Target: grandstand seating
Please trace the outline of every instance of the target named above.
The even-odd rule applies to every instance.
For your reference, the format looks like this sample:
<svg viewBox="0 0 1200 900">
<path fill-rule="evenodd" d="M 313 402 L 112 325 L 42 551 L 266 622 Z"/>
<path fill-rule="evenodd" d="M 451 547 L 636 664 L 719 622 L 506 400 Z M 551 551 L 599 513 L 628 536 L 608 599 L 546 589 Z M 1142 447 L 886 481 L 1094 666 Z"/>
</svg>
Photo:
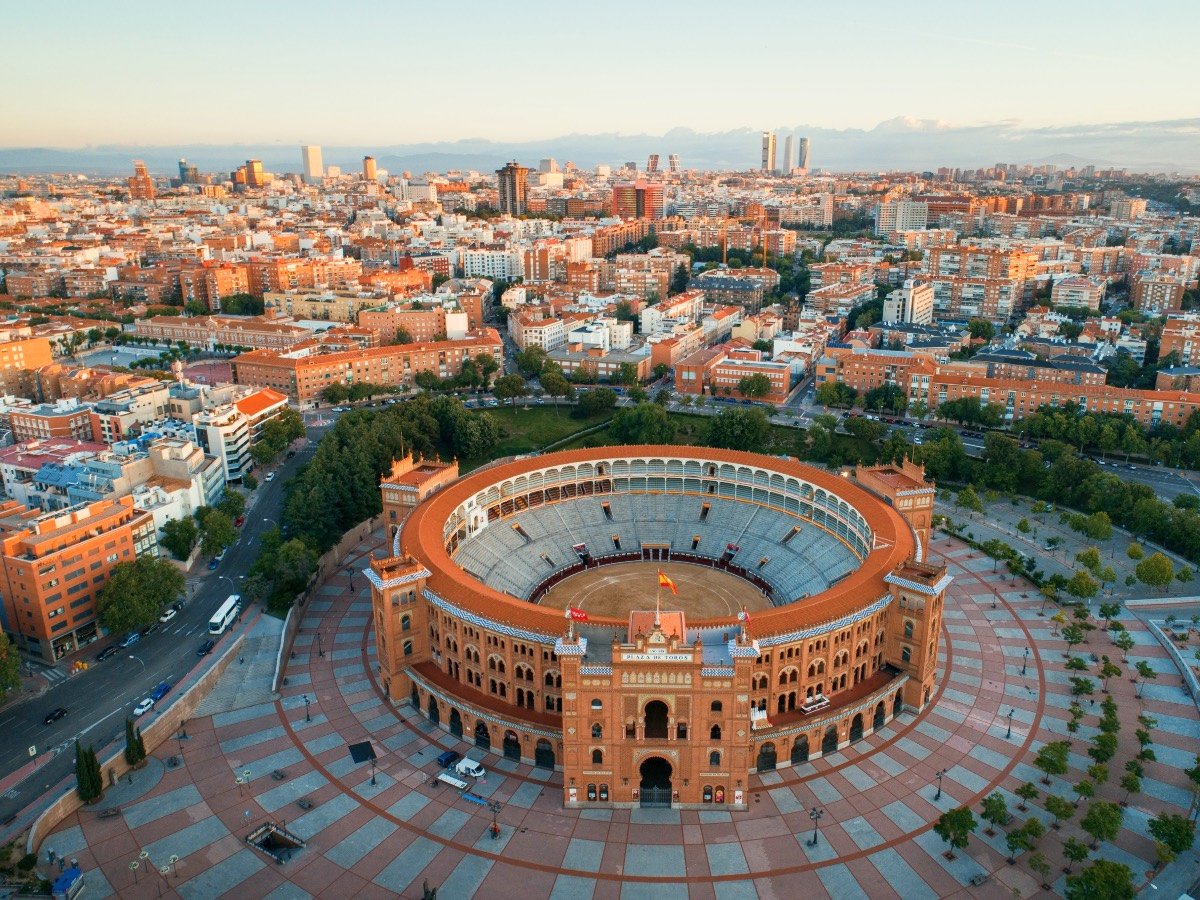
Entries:
<svg viewBox="0 0 1200 900">
<path fill-rule="evenodd" d="M 597 495 L 523 510 L 491 524 L 458 546 L 455 563 L 493 588 L 525 599 L 551 574 L 579 561 L 572 545 L 584 543 L 595 559 L 618 552 L 612 537 L 620 538 L 620 552 L 638 552 L 644 544 L 669 544 L 675 552 L 694 552 L 717 560 L 731 543 L 739 548 L 732 562 L 770 583 L 775 605 L 820 592 L 859 565 L 859 561 L 843 542 L 816 525 L 767 507 L 713 496 L 646 494 Z M 782 541 L 797 523 L 803 530 L 785 545 Z M 704 503 L 710 508 L 702 522 L 701 515 Z M 603 504 L 607 504 L 613 518 L 606 517 Z M 523 535 L 512 526 L 519 525 Z"/>
</svg>

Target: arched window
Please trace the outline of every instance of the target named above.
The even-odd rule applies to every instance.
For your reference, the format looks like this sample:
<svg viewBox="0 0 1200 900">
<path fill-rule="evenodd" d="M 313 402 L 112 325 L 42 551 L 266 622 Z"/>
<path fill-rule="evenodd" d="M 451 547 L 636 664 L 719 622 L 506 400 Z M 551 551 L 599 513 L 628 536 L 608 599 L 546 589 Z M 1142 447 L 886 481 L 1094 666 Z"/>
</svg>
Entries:
<svg viewBox="0 0 1200 900">
<path fill-rule="evenodd" d="M 410 639 L 403 642 L 403 653 L 406 657 L 412 655 L 413 651 L 413 643 Z"/>
<path fill-rule="evenodd" d="M 603 734 L 602 724 L 598 723 L 594 723 L 591 729 L 592 739 L 601 739 Z"/>
<path fill-rule="evenodd" d="M 411 617 L 405 613 L 401 618 L 400 622 L 402 631 L 409 631 L 411 627 Z"/>
<path fill-rule="evenodd" d="M 597 698 L 591 699 L 591 710 L 600 710 L 603 708 L 603 704 L 601 700 Z"/>
<path fill-rule="evenodd" d="M 592 764 L 597 765 L 603 764 L 603 750 L 599 749 L 594 749 L 592 752 Z"/>
<path fill-rule="evenodd" d="M 914 629 L 914 624 L 912 620 L 905 619 L 904 624 L 904 639 L 913 639 Z"/>
<path fill-rule="evenodd" d="M 718 700 L 713 700 L 710 707 L 711 712 L 721 712 L 723 708 L 722 702 Z"/>
<path fill-rule="evenodd" d="M 901 656 L 903 662 L 910 662 L 912 653 L 911 648 L 907 646 L 903 646 Z"/>
<path fill-rule="evenodd" d="M 712 767 L 720 767 L 720 751 L 715 750 L 710 752 L 709 761 L 709 765 Z"/>
<path fill-rule="evenodd" d="M 713 725 L 710 730 L 710 739 L 715 740 L 719 740 L 721 736 L 721 729 L 720 725 Z"/>
</svg>

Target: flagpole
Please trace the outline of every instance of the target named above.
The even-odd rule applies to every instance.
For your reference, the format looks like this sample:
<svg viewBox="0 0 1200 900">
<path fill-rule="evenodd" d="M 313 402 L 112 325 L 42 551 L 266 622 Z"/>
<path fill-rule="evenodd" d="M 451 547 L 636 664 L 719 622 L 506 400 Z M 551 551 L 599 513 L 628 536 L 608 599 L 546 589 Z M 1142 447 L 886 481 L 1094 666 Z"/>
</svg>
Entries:
<svg viewBox="0 0 1200 900">
<path fill-rule="evenodd" d="M 661 627 L 660 618 L 660 604 L 662 584 L 660 578 L 656 593 L 656 609 L 654 625 L 657 628 Z"/>
</svg>

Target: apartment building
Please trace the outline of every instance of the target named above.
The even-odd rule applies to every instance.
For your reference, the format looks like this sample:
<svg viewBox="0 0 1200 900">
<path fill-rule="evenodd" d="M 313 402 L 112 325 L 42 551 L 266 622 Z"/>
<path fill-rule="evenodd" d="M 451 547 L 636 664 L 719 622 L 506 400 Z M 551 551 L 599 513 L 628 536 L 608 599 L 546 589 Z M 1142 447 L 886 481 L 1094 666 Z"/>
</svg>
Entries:
<svg viewBox="0 0 1200 900">
<path fill-rule="evenodd" d="M 1143 271 L 1131 276 L 1130 298 L 1133 307 L 1151 316 L 1165 315 L 1179 311 L 1182 307 L 1183 296 L 1186 288 L 1184 276 L 1152 271 Z"/>
<path fill-rule="evenodd" d="M 729 344 L 698 350 L 681 360 L 675 367 L 675 391 L 682 394 L 743 397 L 738 387 L 744 378 L 760 374 L 768 379 L 770 388 L 767 394 L 759 399 L 766 403 L 778 404 L 786 401 L 791 385 L 792 367 L 789 362 L 769 360 L 761 351 Z"/>
<path fill-rule="evenodd" d="M 265 316 L 269 318 L 273 316 L 279 318 L 287 317 L 296 320 L 315 320 L 354 324 L 362 311 L 383 306 L 390 300 L 390 293 L 379 291 L 304 290 L 291 292 L 265 292 L 263 298 Z"/>
<path fill-rule="evenodd" d="M 779 284 L 779 274 L 770 268 L 743 268 L 739 269 L 720 269 L 704 272 L 692 279 L 690 286 L 694 289 L 703 291 L 708 302 L 734 304 L 749 312 L 758 312 L 762 307 L 765 295 L 775 290 Z"/>
<path fill-rule="evenodd" d="M 620 351 L 616 350 L 606 351 L 599 347 L 588 347 L 580 343 L 568 344 L 547 354 L 549 360 L 559 365 L 563 372 L 568 377 L 579 371 L 587 372 L 591 382 L 611 380 L 619 371 L 622 365 L 628 364 L 634 367 L 638 381 L 645 381 L 650 377 L 652 369 L 650 355 L 642 349 Z"/>
<path fill-rule="evenodd" d="M 932 284 L 910 279 L 905 281 L 901 287 L 891 292 L 886 296 L 883 306 L 883 321 L 890 322 L 929 325 L 933 323 L 934 299 L 934 290 Z"/>
<path fill-rule="evenodd" d="M 306 406 L 316 405 L 324 387 L 334 383 L 348 385 L 356 382 L 413 386 L 418 372 L 428 371 L 443 379 L 459 374 L 465 360 L 483 354 L 491 355 L 498 363 L 502 363 L 502 342 L 496 329 L 486 328 L 470 333 L 464 339 L 331 352 L 318 341 L 311 341 L 286 351 L 258 350 L 241 355 L 232 361 L 233 377 L 236 383 L 273 389 L 293 402 Z"/>
<path fill-rule="evenodd" d="M 820 316 L 833 316 L 846 317 L 851 310 L 874 299 L 876 294 L 876 289 L 873 283 L 842 283 L 836 282 L 810 291 L 804 299 L 805 311 L 811 315 Z"/>
<path fill-rule="evenodd" d="M 53 355 L 48 339 L 41 337 L 34 337 L 28 329 L 0 330 L 0 391 L 4 395 L 33 396 L 37 370 L 52 363 Z"/>
<path fill-rule="evenodd" d="M 98 637 L 95 601 L 114 566 L 141 556 L 159 554 L 153 516 L 136 508 L 132 496 L 85 503 L 50 512 L 33 511 L 12 500 L 0 505 L 0 564 L 3 570 L 3 597 L 6 633 L 19 649 L 51 663 Z"/>
<path fill-rule="evenodd" d="M 880 203 L 876 211 L 875 222 L 875 235 L 886 236 L 896 232 L 923 229 L 928 226 L 930 215 L 930 204 L 906 200 L 897 200 Z"/>
<path fill-rule="evenodd" d="M 155 381 L 117 391 L 91 404 L 90 417 L 93 439 L 110 445 L 136 434 L 148 423 L 163 419 L 170 411 L 170 384 Z"/>
<path fill-rule="evenodd" d="M 181 299 L 184 303 L 195 302 L 212 311 L 219 311 L 221 307 L 221 300 L 236 294 L 247 294 L 251 292 L 249 269 L 244 265 L 233 263 L 218 263 L 206 262 L 196 266 L 186 266 L 179 271 L 178 278 Z"/>
<path fill-rule="evenodd" d="M 51 403 L 40 404 L 20 399 L 10 399 L 5 402 L 2 415 L 7 417 L 14 441 L 21 442 L 59 438 L 82 440 L 91 440 L 93 435 L 90 407 L 73 399 L 66 399 Z"/>
<path fill-rule="evenodd" d="M 1098 311 L 1105 292 L 1106 279 L 1082 276 L 1075 276 L 1061 279 L 1054 283 L 1051 293 L 1051 302 L 1056 306 L 1062 305 L 1080 307 L 1095 311 Z"/>
<path fill-rule="evenodd" d="M 1185 313 L 1168 316 L 1161 332 L 1159 354 L 1160 361 L 1173 353 L 1178 355 L 1180 366 L 1200 366 L 1200 313 Z"/>
<path fill-rule="evenodd" d="M 312 331 L 294 323 L 277 321 L 271 316 L 232 316 L 210 315 L 193 317 L 161 316 L 135 321 L 135 333 L 140 337 L 169 342 L 183 341 L 192 346 L 214 350 L 218 344 L 230 347 L 275 348 L 287 348 L 312 337 Z"/>
<path fill-rule="evenodd" d="M 239 481 L 253 465 L 250 453 L 251 448 L 259 439 L 267 421 L 280 415 L 287 406 L 288 397 L 274 390 L 263 388 L 240 398 L 232 403 L 221 405 L 198 413 L 193 420 L 198 445 L 207 454 L 220 460 L 225 482 Z"/>
</svg>

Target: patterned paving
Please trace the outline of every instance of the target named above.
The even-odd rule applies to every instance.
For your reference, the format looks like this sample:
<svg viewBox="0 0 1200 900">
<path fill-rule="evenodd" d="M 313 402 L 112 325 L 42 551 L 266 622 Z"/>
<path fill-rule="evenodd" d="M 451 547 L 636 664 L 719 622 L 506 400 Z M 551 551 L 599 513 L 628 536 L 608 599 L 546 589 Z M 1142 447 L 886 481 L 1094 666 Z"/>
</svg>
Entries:
<svg viewBox="0 0 1200 900">
<path fill-rule="evenodd" d="M 1000 788 L 1015 808 L 1014 788 L 1040 776 L 1031 759 L 1042 743 L 1065 737 L 1070 697 L 1062 666 L 1062 645 L 1035 600 L 992 573 L 961 545 L 937 542 L 956 578 L 946 610 L 938 696 L 919 718 L 907 714 L 855 745 L 813 763 L 752 777 L 749 811 L 561 810 L 561 777 L 489 756 L 489 775 L 478 792 L 501 802 L 499 839 L 490 838 L 491 813 L 430 780 L 437 752 L 458 742 L 408 710 L 384 704 L 371 674 L 374 652 L 365 579 L 356 579 L 353 595 L 342 574 L 308 608 L 284 694 L 271 703 L 248 691 L 248 705 L 190 721 L 184 767 L 164 769 L 160 784 L 111 820 L 86 811 L 67 819 L 45 845 L 78 858 L 89 875 L 89 896 L 275 897 L 420 897 L 423 881 L 447 898 L 637 898 L 838 897 L 1031 896 L 1040 890 L 1022 863 L 1008 867 L 1002 836 L 974 835 L 968 850 L 949 862 L 931 824 L 941 812 Z M 1118 838 L 1098 852 L 1130 864 L 1140 876 L 1154 852 L 1144 824 L 1153 814 L 1189 804 L 1178 763 L 1190 760 L 1200 734 L 1195 714 L 1157 643 L 1140 632 L 1129 665 L 1142 658 L 1164 674 L 1139 702 L 1127 678 L 1111 681 L 1128 738 L 1139 710 L 1158 717 L 1152 736 L 1159 761 L 1148 765 L 1143 792 L 1133 797 Z M 246 846 L 240 837 L 270 816 L 310 841 L 307 848 L 281 866 Z M 1083 740 L 1096 730 L 1098 703 L 1077 735 L 1070 774 L 1055 784 L 1063 794 L 1087 765 Z M 352 763 L 345 745 L 366 739 L 375 743 L 379 766 Z M 1081 833 L 1070 824 L 1045 836 L 1038 848 L 1056 864 L 1061 840 Z M 825 809 L 815 847 L 808 811 L 814 804 Z M 151 855 L 135 881 L 128 865 L 143 848 Z M 1121 799 L 1116 776 L 1098 790 L 1102 799 Z M 1108 637 L 1093 632 L 1090 649 L 1107 653 Z M 175 874 L 156 874 L 172 855 L 179 856 Z M 1132 751 L 1125 749 L 1110 766 L 1116 774 Z M 968 884 L 981 871 L 993 874 L 980 888 Z M 935 801 L 937 771 L 943 771 L 941 797 Z M 1021 674 L 1026 646 L 1033 650 L 1025 675 Z M 315 634 L 320 627 L 324 657 L 317 654 Z M 249 771 L 248 783 L 239 787 L 234 778 Z"/>
</svg>

